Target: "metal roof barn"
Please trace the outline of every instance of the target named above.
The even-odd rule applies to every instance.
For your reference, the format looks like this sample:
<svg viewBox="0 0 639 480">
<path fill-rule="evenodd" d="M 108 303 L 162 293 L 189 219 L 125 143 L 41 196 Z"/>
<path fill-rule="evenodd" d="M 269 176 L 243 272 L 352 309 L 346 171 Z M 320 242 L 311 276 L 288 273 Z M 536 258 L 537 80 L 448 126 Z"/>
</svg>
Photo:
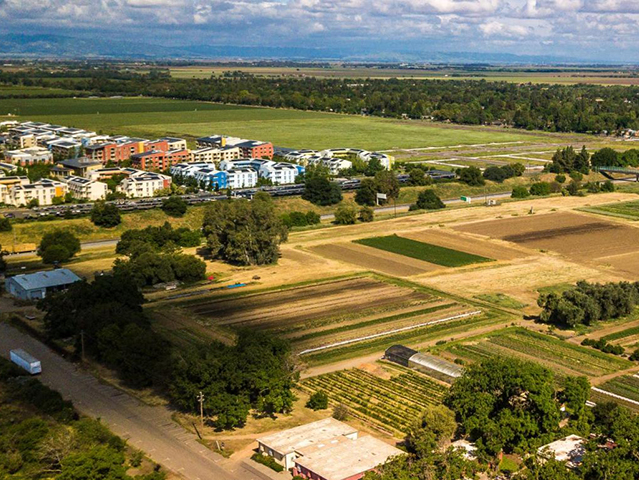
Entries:
<svg viewBox="0 0 639 480">
<path fill-rule="evenodd" d="M 31 274 L 23 274 L 10 277 L 5 280 L 5 288 L 8 293 L 24 300 L 37 300 L 45 298 L 46 294 L 53 291 L 65 289 L 71 284 L 81 280 L 75 273 L 68 269 L 62 268 L 49 271 L 44 271 Z"/>
</svg>

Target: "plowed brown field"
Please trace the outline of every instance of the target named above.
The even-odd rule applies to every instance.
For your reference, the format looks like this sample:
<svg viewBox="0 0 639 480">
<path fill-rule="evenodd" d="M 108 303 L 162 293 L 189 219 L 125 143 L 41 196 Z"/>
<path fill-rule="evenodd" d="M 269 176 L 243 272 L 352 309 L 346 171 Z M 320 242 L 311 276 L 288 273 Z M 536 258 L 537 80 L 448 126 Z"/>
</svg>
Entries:
<svg viewBox="0 0 639 480">
<path fill-rule="evenodd" d="M 432 303 L 435 299 L 430 295 L 369 278 L 355 278 L 289 289 L 284 291 L 263 293 L 237 298 L 205 301 L 185 307 L 200 317 L 206 318 L 211 324 L 236 328 L 244 327 L 261 328 L 281 331 L 294 330 L 302 325 L 305 330 L 324 323 L 334 323 L 340 319 L 370 315 L 384 311 L 392 311 Z"/>
<path fill-rule="evenodd" d="M 460 231 L 488 236 L 534 248 L 556 251 L 574 260 L 583 261 L 603 258 L 613 255 L 639 251 L 639 229 L 619 223 L 596 220 L 588 216 L 565 212 L 561 213 L 538 215 L 528 215 L 523 217 L 495 220 L 464 225 L 454 228 Z"/>
<path fill-rule="evenodd" d="M 407 233 L 402 236 L 419 241 L 436 245 L 497 260 L 512 260 L 527 256 L 527 252 L 509 246 L 503 242 L 462 234 L 451 230 L 435 229 L 430 229 L 422 231 Z"/>
<path fill-rule="evenodd" d="M 340 244 L 328 244 L 316 246 L 311 248 L 312 251 L 328 258 L 345 262 L 369 269 L 379 271 L 391 275 L 404 277 L 422 274 L 443 267 L 389 252 L 382 251 L 361 245 L 355 244 Z"/>
</svg>

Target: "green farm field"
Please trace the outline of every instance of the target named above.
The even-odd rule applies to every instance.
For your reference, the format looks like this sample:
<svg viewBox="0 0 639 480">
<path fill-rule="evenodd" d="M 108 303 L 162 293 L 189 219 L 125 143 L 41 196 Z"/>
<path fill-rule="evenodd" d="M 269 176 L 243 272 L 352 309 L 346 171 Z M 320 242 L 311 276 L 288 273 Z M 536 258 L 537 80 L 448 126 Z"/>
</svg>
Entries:
<svg viewBox="0 0 639 480">
<path fill-rule="evenodd" d="M 447 345 L 441 349 L 449 357 L 461 358 L 466 361 L 477 361 L 497 355 L 514 356 L 538 362 L 552 369 L 557 373 L 575 375 L 586 375 L 590 377 L 596 377 L 609 374 L 629 368 L 634 364 L 629 360 L 600 352 L 594 349 L 579 346 L 557 338 L 539 333 L 520 327 L 511 327 L 487 335 L 462 342 L 457 342 Z"/>
<path fill-rule="evenodd" d="M 324 67 L 288 67 L 200 65 L 169 66 L 170 74 L 175 78 L 208 78 L 221 75 L 225 72 L 234 71 L 242 71 L 256 76 L 273 77 L 359 78 L 372 78 L 376 79 L 395 78 L 401 79 L 472 80 L 479 80 L 518 83 L 564 84 L 631 85 L 639 84 L 639 78 L 627 71 L 616 71 L 608 69 L 592 69 L 584 70 L 567 68 L 560 71 L 528 71 L 515 69 L 503 71 L 497 69 L 480 71 L 457 69 L 411 69 L 368 67 L 353 65 L 335 65 Z M 141 69 L 140 72 L 145 72 L 149 69 Z"/>
<path fill-rule="evenodd" d="M 60 96 L 71 96 L 76 92 L 59 88 L 30 87 L 28 86 L 8 86 L 0 85 L 0 98 L 9 98 L 25 96 L 33 97 Z M 0 110 L 0 115 L 7 113 Z"/>
<path fill-rule="evenodd" d="M 354 242 L 367 246 L 421 260 L 439 265 L 450 267 L 458 267 L 476 263 L 480 263 L 492 261 L 492 259 L 418 241 L 397 236 L 396 234 L 390 236 L 374 237 L 357 240 Z"/>
<path fill-rule="evenodd" d="M 601 389 L 637 402 L 639 402 L 639 377 L 632 375 L 626 375 L 611 380 L 600 386 Z"/>
<path fill-rule="evenodd" d="M 154 137 L 169 135 L 182 136 L 190 139 L 215 133 L 271 141 L 277 146 L 319 149 L 346 146 L 378 150 L 502 142 L 545 142 L 548 138 L 541 134 L 476 127 L 474 128 L 442 125 L 419 121 L 406 121 L 315 112 L 215 104 L 202 102 L 135 97 L 137 98 L 0 99 L 0 115 L 11 113 L 16 119 L 48 122 L 92 130 L 106 134 L 124 134 L 133 136 Z"/>
<path fill-rule="evenodd" d="M 581 209 L 583 211 L 604 215 L 618 217 L 636 221 L 639 220 L 639 201 L 631 201 L 629 202 L 622 202 L 611 204 L 607 204 L 594 207 L 589 207 Z"/>
</svg>

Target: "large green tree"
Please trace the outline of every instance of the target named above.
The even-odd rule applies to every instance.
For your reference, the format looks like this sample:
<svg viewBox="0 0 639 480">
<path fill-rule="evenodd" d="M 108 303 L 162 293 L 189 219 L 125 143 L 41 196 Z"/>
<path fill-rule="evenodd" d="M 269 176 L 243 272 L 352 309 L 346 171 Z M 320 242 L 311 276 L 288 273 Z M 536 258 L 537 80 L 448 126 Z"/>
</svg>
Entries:
<svg viewBox="0 0 639 480">
<path fill-rule="evenodd" d="M 323 206 L 333 205 L 339 203 L 342 199 L 342 194 L 340 186 L 336 183 L 330 181 L 327 177 L 319 175 L 313 175 L 305 179 L 305 186 L 302 198 L 316 205 Z"/>
<path fill-rule="evenodd" d="M 280 217 L 276 214 L 274 206 L 270 197 L 258 194 L 252 201 L 241 200 L 214 202 L 205 212 L 203 222 L 203 232 L 206 238 L 208 247 L 213 257 L 222 259 L 238 265 L 262 265 L 276 262 L 279 256 L 279 245 L 287 240 L 288 232 Z"/>
<path fill-rule="evenodd" d="M 79 240 L 71 231 L 63 229 L 54 229 L 54 230 L 44 234 L 38 247 L 38 255 L 42 258 L 44 263 L 49 263 L 64 262 L 69 260 L 81 250 L 81 245 Z"/>
<path fill-rule="evenodd" d="M 115 227 L 121 223 L 121 217 L 120 212 L 116 205 L 103 202 L 96 202 L 91 211 L 90 217 L 92 222 L 97 226 L 109 228 Z"/>
<path fill-rule="evenodd" d="M 542 444 L 539 442 L 549 434 L 558 431 L 560 418 L 559 405 L 555 398 L 554 379 L 552 372 L 538 364 L 510 358 L 494 357 L 469 366 L 462 376 L 454 383 L 445 400 L 445 404 L 455 412 L 462 432 L 477 442 L 479 455 L 492 457 L 503 451 L 511 452 L 517 449 L 529 449 Z"/>
<path fill-rule="evenodd" d="M 195 413 L 199 411 L 197 396 L 201 390 L 204 395 L 204 407 L 206 416 L 219 428 L 232 428 L 244 426 L 249 410 L 253 409 L 264 415 L 290 412 L 295 398 L 291 389 L 297 379 L 289 344 L 284 340 L 256 331 L 243 331 L 239 333 L 236 345 L 230 346 L 216 342 L 179 352 L 174 361 L 174 368 L 169 390 L 173 401 L 181 408 Z"/>
</svg>

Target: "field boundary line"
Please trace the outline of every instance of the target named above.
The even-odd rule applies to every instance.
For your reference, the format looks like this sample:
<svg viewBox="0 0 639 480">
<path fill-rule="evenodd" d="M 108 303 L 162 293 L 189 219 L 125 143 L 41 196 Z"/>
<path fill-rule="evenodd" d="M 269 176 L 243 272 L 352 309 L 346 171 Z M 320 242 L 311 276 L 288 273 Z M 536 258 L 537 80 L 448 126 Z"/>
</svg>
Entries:
<svg viewBox="0 0 639 480">
<path fill-rule="evenodd" d="M 483 312 L 480 310 L 470 312 L 456 315 L 440 319 L 392 330 L 353 339 L 346 340 L 327 345 L 304 350 L 298 353 L 299 356 L 306 354 L 331 348 L 350 344 L 372 339 L 401 332 L 445 322 L 477 315 Z"/>
<path fill-rule="evenodd" d="M 591 389 L 599 393 L 613 397 L 630 403 L 639 406 L 639 402 L 623 396 L 592 386 Z"/>
</svg>

